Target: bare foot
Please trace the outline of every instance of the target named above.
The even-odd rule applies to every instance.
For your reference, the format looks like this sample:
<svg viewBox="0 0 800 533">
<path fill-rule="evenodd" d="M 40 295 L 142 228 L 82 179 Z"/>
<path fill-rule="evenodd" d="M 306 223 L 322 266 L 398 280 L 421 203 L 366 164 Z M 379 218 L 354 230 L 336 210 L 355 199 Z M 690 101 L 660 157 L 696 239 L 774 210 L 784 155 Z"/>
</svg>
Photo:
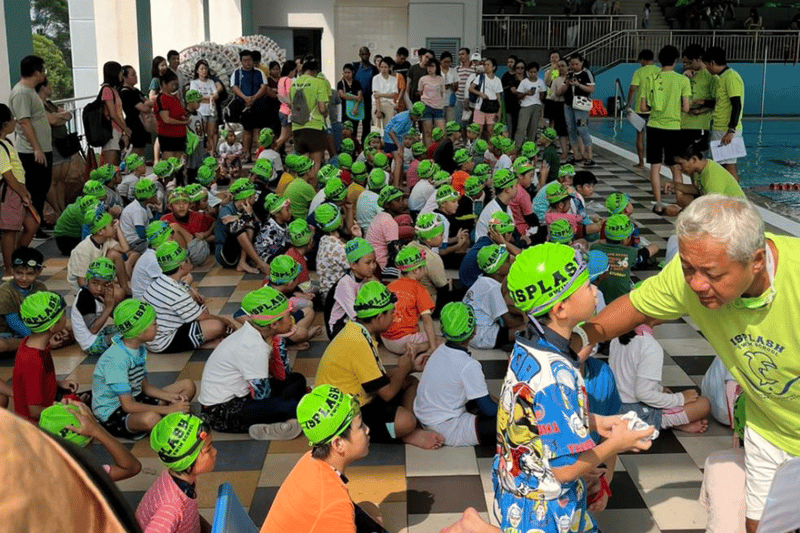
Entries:
<svg viewBox="0 0 800 533">
<path fill-rule="evenodd" d="M 634 169 L 635 168 L 641 169 L 644 168 L 644 163 L 638 163 L 634 165 Z"/>
<path fill-rule="evenodd" d="M 253 267 L 252 267 L 244 261 L 240 261 L 238 265 L 237 266 L 236 270 L 240 272 L 244 272 L 254 274 L 258 274 L 259 270 Z"/>
<path fill-rule="evenodd" d="M 702 419 L 691 423 L 678 426 L 674 428 L 687 433 L 705 433 L 708 428 L 708 423 L 707 419 Z"/>
<path fill-rule="evenodd" d="M 289 350 L 302 351 L 308 350 L 310 348 L 310 344 L 307 342 L 302 342 L 302 343 L 290 345 L 288 348 Z"/>
<path fill-rule="evenodd" d="M 322 333 L 322 327 L 320 326 L 315 326 L 311 328 L 310 328 L 308 332 L 308 337 L 311 341 L 312 340 L 316 337 Z"/>
<path fill-rule="evenodd" d="M 444 445 L 444 438 L 436 432 L 431 430 L 424 430 L 418 428 L 402 439 L 405 443 L 414 445 L 423 449 L 429 450 L 438 449 Z"/>
</svg>

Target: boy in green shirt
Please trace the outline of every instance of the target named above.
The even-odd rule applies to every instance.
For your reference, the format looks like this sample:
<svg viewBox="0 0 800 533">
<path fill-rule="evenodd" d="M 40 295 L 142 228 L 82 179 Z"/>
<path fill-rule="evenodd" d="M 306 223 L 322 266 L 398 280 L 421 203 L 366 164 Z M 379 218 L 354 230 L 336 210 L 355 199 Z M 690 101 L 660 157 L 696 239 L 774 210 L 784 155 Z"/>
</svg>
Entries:
<svg viewBox="0 0 800 533">
<path fill-rule="evenodd" d="M 697 44 L 693 44 L 686 47 L 683 51 L 682 58 L 684 69 L 684 74 L 689 80 L 692 93 L 690 104 L 690 112 L 681 114 L 681 122 L 682 136 L 687 143 L 701 142 L 702 147 L 707 148 L 713 105 L 714 76 L 706 69 L 702 59 L 704 51 L 703 47 Z"/>
<path fill-rule="evenodd" d="M 681 182 L 673 183 L 676 196 L 676 201 L 682 208 L 687 206 L 697 197 L 707 194 L 721 194 L 727 196 L 746 199 L 740 185 L 730 173 L 718 163 L 704 158 L 704 147 L 701 140 L 690 145 L 683 154 L 675 156 L 675 161 L 682 172 L 690 176 L 693 184 L 685 184 Z"/>
<path fill-rule="evenodd" d="M 742 137 L 742 125 L 741 118 L 743 113 L 744 99 L 744 86 L 742 78 L 738 73 L 727 66 L 725 50 L 719 47 L 710 47 L 703 56 L 703 60 L 709 72 L 717 77 L 715 81 L 713 95 L 715 102 L 712 118 L 712 141 L 719 141 L 724 146 L 730 144 L 735 136 Z M 738 181 L 739 179 L 735 159 L 717 161 Z"/>
<path fill-rule="evenodd" d="M 647 122 L 650 115 L 650 111 L 640 111 L 640 103 L 643 95 L 642 86 L 647 78 L 656 75 L 659 71 L 658 67 L 654 64 L 654 52 L 649 49 L 644 49 L 640 51 L 637 61 L 642 65 L 633 74 L 629 88 L 627 99 L 629 106 L 629 112 L 635 112 Z M 644 129 L 636 133 L 636 149 L 639 160 L 635 168 L 644 168 L 644 137 L 645 131 Z M 637 96 L 634 102 L 634 94 Z"/>
</svg>

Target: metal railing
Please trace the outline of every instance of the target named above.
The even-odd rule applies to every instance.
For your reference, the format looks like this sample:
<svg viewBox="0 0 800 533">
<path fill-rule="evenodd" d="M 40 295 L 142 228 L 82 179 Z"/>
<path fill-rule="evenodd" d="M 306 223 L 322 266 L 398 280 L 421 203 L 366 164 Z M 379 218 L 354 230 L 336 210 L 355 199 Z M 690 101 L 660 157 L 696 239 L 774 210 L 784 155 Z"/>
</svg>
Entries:
<svg viewBox="0 0 800 533">
<path fill-rule="evenodd" d="M 637 26 L 637 15 L 581 15 L 575 16 L 553 15 L 484 15 L 482 25 L 484 43 L 487 48 L 575 48 L 584 43 L 590 43 L 610 33 L 625 30 L 634 30 Z"/>
<path fill-rule="evenodd" d="M 84 135 L 84 130 L 82 116 L 83 108 L 97 97 L 96 95 L 58 100 L 52 102 L 55 104 L 72 113 L 73 117 L 66 125 L 70 132 L 76 132 L 83 137 Z"/>
</svg>

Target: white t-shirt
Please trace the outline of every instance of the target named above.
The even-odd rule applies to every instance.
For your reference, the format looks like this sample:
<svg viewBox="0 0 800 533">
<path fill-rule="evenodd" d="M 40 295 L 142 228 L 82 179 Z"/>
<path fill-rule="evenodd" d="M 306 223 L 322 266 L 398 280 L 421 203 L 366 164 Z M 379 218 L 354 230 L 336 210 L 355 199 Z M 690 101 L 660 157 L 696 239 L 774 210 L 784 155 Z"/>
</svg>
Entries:
<svg viewBox="0 0 800 533">
<path fill-rule="evenodd" d="M 499 282 L 482 274 L 469 289 L 464 297 L 463 302 L 473 307 L 476 318 L 476 335 L 470 342 L 470 346 L 481 349 L 490 349 L 495 346 L 500 326 L 498 319 L 508 312 L 507 306 L 502 294 L 502 288 Z"/>
<path fill-rule="evenodd" d="M 610 344 L 609 351 L 609 364 L 615 379 L 622 403 L 634 403 L 644 401 L 637 397 L 637 381 L 644 379 L 660 384 L 662 378 L 663 362 L 663 350 L 659 343 L 650 334 L 635 335 L 627 345 L 622 345 L 618 339 L 613 339 Z M 661 393 L 664 403 L 659 405 L 652 405 L 651 401 L 643 402 L 655 408 L 665 408 L 683 405 L 683 398 L 681 394 Z M 641 382 L 639 386 L 641 391 Z"/>
<path fill-rule="evenodd" d="M 309 205 L 309 209 L 308 213 L 313 214 L 316 209 L 323 203 L 324 203 L 326 199 L 323 188 L 316 193 L 314 197 L 311 201 Z"/>
<path fill-rule="evenodd" d="M 272 165 L 273 169 L 272 175 L 270 178 L 270 180 L 276 179 L 277 173 L 282 173 L 284 169 L 279 153 L 274 150 L 270 148 L 266 148 L 259 154 L 258 159 L 268 159 Z"/>
<path fill-rule="evenodd" d="M 445 88 L 443 97 L 445 106 L 449 106 L 452 92 L 448 87 L 455 83 L 458 83 L 459 79 L 458 73 L 455 68 L 451 67 L 446 73 L 442 70 L 441 74 L 444 79 Z"/>
<path fill-rule="evenodd" d="M 464 349 L 442 344 L 431 355 L 422 374 L 414 403 L 414 412 L 421 423 L 428 427 L 437 425 L 460 416 L 466 412 L 465 405 L 468 401 L 489 395 L 481 365 Z"/>
<path fill-rule="evenodd" d="M 71 308 L 70 318 L 75 339 L 81 349 L 85 351 L 89 349 L 95 341 L 97 334 L 92 334 L 89 329 L 85 315 L 90 321 L 94 321 L 103 311 L 104 307 L 102 303 L 94 298 L 87 288 L 81 288 Z"/>
<path fill-rule="evenodd" d="M 142 239 L 141 238 L 134 227 L 138 226 L 147 226 L 151 217 L 150 211 L 137 200 L 134 200 L 124 208 L 120 216 L 119 225 L 125 238 L 129 244 L 133 243 Z"/>
<path fill-rule="evenodd" d="M 133 298 L 142 300 L 146 291 L 154 279 L 158 278 L 162 272 L 158 264 L 154 250 L 148 248 L 140 257 L 137 261 L 132 272 L 130 285 L 131 287 Z"/>
<path fill-rule="evenodd" d="M 421 210 L 420 209 L 420 214 L 431 213 L 438 208 L 438 203 L 436 197 L 436 193 L 434 189 L 434 192 L 428 196 Z"/>
<path fill-rule="evenodd" d="M 191 80 L 189 85 L 190 89 L 197 90 L 204 97 L 214 95 L 217 91 L 215 82 L 210 78 L 205 81 L 203 81 L 196 79 Z M 206 117 L 214 115 L 211 104 L 203 102 L 198 109 L 198 113 Z"/>
<path fill-rule="evenodd" d="M 497 160 L 493 168 L 493 172 L 497 172 L 497 171 L 502 169 L 511 170 L 513 164 L 511 158 L 506 154 L 502 154 Z"/>
<path fill-rule="evenodd" d="M 409 196 L 408 205 L 410 211 L 419 211 L 424 207 L 427 200 L 431 195 L 435 195 L 435 189 L 429 180 L 421 179 L 415 184 Z"/>
<path fill-rule="evenodd" d="M 389 75 L 387 79 L 384 79 L 381 74 L 378 74 L 373 77 L 372 84 L 372 92 L 385 93 L 391 94 L 399 92 L 397 78 L 394 76 Z"/>
<path fill-rule="evenodd" d="M 78 282 L 78 278 L 85 278 L 87 270 L 90 264 L 96 259 L 103 256 L 107 256 L 109 250 L 118 244 L 116 240 L 112 239 L 108 239 L 98 247 L 89 235 L 76 246 L 72 249 L 68 263 L 68 272 L 67 279 L 72 290 L 76 293 L 79 289 Z"/>
<path fill-rule="evenodd" d="M 177 331 L 182 325 L 196 320 L 203 312 L 205 307 L 198 304 L 190 295 L 188 286 L 167 276 L 162 274 L 151 283 L 144 295 L 143 300 L 155 308 L 157 320 L 157 330 L 155 339 L 147 344 L 147 348 L 152 352 L 159 353 L 168 347 L 174 338 Z"/>
<path fill-rule="evenodd" d="M 490 78 L 484 74 L 482 83 L 479 75 L 472 83 L 475 85 L 476 90 L 485 94 L 489 97 L 489 100 L 498 100 L 498 95 L 503 95 L 503 89 L 501 79 L 496 76 Z M 475 108 L 480 109 L 483 99 L 479 96 L 475 103 Z"/>
<path fill-rule="evenodd" d="M 133 200 L 135 197 L 135 188 L 140 178 L 134 173 L 129 173 L 123 177 L 122 181 L 117 186 L 117 193 L 125 199 L 128 200 Z"/>
<path fill-rule="evenodd" d="M 534 94 L 525 96 L 520 102 L 520 107 L 528 107 L 532 105 L 543 105 L 539 95 L 547 92 L 547 87 L 543 80 L 539 77 L 534 83 L 527 78 L 523 79 L 516 90 L 522 94 L 535 88 Z"/>
<path fill-rule="evenodd" d="M 224 403 L 236 397 L 244 397 L 250 394 L 249 380 L 264 379 L 269 377 L 269 360 L 271 353 L 271 348 L 264 340 L 259 332 L 247 322 L 241 328 L 223 340 L 214 350 L 207 361 L 203 370 L 198 401 L 202 406 L 210 406 Z"/>
<path fill-rule="evenodd" d="M 500 205 L 497 201 L 497 199 L 494 199 L 485 206 L 480 215 L 477 222 L 475 232 L 475 239 L 476 241 L 482 237 L 488 236 L 488 224 L 495 212 L 502 210 Z M 513 217 L 509 207 L 507 206 L 505 210 L 509 216 Z"/>
</svg>

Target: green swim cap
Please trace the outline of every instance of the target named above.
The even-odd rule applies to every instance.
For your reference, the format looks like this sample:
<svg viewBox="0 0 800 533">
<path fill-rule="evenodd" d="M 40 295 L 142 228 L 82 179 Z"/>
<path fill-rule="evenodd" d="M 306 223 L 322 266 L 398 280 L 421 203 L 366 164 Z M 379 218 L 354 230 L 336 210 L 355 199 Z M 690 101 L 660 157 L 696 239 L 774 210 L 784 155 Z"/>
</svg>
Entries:
<svg viewBox="0 0 800 533">
<path fill-rule="evenodd" d="M 508 169 L 501 169 L 494 173 L 493 178 L 493 183 L 494 187 L 502 189 L 514 187 L 517 185 L 518 181 L 517 177 Z"/>
<path fill-rule="evenodd" d="M 539 152 L 538 146 L 532 141 L 527 141 L 522 144 L 520 151 L 520 154 L 530 160 L 537 156 Z"/>
<path fill-rule="evenodd" d="M 216 158 L 212 156 L 208 156 L 203 159 L 202 165 L 203 167 L 207 167 L 211 169 L 214 171 L 218 168 L 219 164 L 219 162 Z"/>
<path fill-rule="evenodd" d="M 182 160 L 176 157 L 171 157 L 167 159 L 173 170 L 173 173 L 178 171 L 182 169 L 183 168 L 183 164 Z"/>
<path fill-rule="evenodd" d="M 45 291 L 40 291 L 27 296 L 22 302 L 20 306 L 20 316 L 24 325 L 28 327 L 32 333 L 41 333 L 47 331 L 55 325 L 61 318 L 64 314 L 66 307 L 66 303 L 64 299 L 61 295 L 51 292 Z"/>
<path fill-rule="evenodd" d="M 555 129 L 551 127 L 549 127 L 544 129 L 540 135 L 544 138 L 550 141 L 555 141 L 558 137 L 557 133 Z"/>
<path fill-rule="evenodd" d="M 623 214 L 617 214 L 611 216 L 606 220 L 605 231 L 606 238 L 612 240 L 621 242 L 628 238 L 633 232 L 633 226 L 629 217 Z"/>
<path fill-rule="evenodd" d="M 490 175 L 491 171 L 491 167 L 485 163 L 479 163 L 474 167 L 473 172 L 473 176 L 483 177 L 482 182 L 485 182 L 486 178 Z"/>
<path fill-rule="evenodd" d="M 203 186 L 206 187 L 210 186 L 213 182 L 216 175 L 216 170 L 215 168 L 203 165 L 199 168 L 197 172 L 196 181 Z"/>
<path fill-rule="evenodd" d="M 443 185 L 436 190 L 436 200 L 437 204 L 441 204 L 445 202 L 450 201 L 458 200 L 460 196 L 456 190 L 452 186 L 448 185 Z"/>
<path fill-rule="evenodd" d="M 547 202 L 551 205 L 556 204 L 560 202 L 569 197 L 569 194 L 567 190 L 564 185 L 558 182 L 550 182 L 545 189 L 545 193 Z"/>
<path fill-rule="evenodd" d="M 565 164 L 560 166 L 558 176 L 559 178 L 567 176 L 574 176 L 575 174 L 575 170 L 573 165 L 569 164 Z"/>
<path fill-rule="evenodd" d="M 587 265 L 582 253 L 567 245 L 551 243 L 544 243 L 524 250 L 517 256 L 506 278 L 510 297 L 517 308 L 534 318 L 548 313 L 557 303 L 565 300 L 589 280 Z"/>
<path fill-rule="evenodd" d="M 376 168 L 386 169 L 389 165 L 389 160 L 386 154 L 382 152 L 378 152 L 373 158 L 373 166 Z"/>
<path fill-rule="evenodd" d="M 495 148 L 502 149 L 503 143 L 502 138 L 503 140 L 503 138 L 497 135 L 493 135 L 489 140 L 490 145 Z"/>
<path fill-rule="evenodd" d="M 455 121 L 451 121 L 446 122 L 445 129 L 446 133 L 450 134 L 452 133 L 456 133 L 460 131 L 460 127 L 458 123 Z"/>
<path fill-rule="evenodd" d="M 345 248 L 346 258 L 349 263 L 356 263 L 362 258 L 370 254 L 374 253 L 374 249 L 370 243 L 361 237 L 355 237 L 346 243 Z"/>
<path fill-rule="evenodd" d="M 175 170 L 168 160 L 161 160 L 153 166 L 153 171 L 156 176 L 160 178 L 164 178 L 170 176 Z"/>
<path fill-rule="evenodd" d="M 178 202 L 190 202 L 190 198 L 182 187 L 176 187 L 170 194 L 168 200 L 168 204 L 171 205 Z"/>
<path fill-rule="evenodd" d="M 85 214 L 84 219 L 84 224 L 88 226 L 90 234 L 95 234 L 103 229 L 107 226 L 112 224 L 113 220 L 110 214 L 103 210 L 94 212 L 90 211 Z"/>
<path fill-rule="evenodd" d="M 331 177 L 325 186 L 324 191 L 326 200 L 334 202 L 341 202 L 345 200 L 348 191 L 347 187 L 339 177 Z"/>
<path fill-rule="evenodd" d="M 425 213 L 418 215 L 415 227 L 415 232 L 418 237 L 423 240 L 430 240 L 444 233 L 444 225 L 441 219 L 434 213 Z"/>
<path fill-rule="evenodd" d="M 556 219 L 548 226 L 549 230 L 549 241 L 554 243 L 565 244 L 567 245 L 571 243 L 574 238 L 574 231 L 569 223 L 566 219 Z"/>
<path fill-rule="evenodd" d="M 387 204 L 399 198 L 402 198 L 403 194 L 400 190 L 393 186 L 389 185 L 381 189 L 378 200 L 378 206 L 384 209 Z"/>
<path fill-rule="evenodd" d="M 488 149 L 488 143 L 483 139 L 476 139 L 473 144 L 471 152 L 473 156 L 482 156 Z"/>
<path fill-rule="evenodd" d="M 395 295 L 388 290 L 381 282 L 372 280 L 366 283 L 359 289 L 354 304 L 354 308 L 357 318 L 366 319 L 394 309 L 397 299 Z"/>
<path fill-rule="evenodd" d="M 483 189 L 483 184 L 480 178 L 476 176 L 471 176 L 464 182 L 464 190 L 466 195 L 471 197 L 477 195 L 481 193 Z"/>
<path fill-rule="evenodd" d="M 492 214 L 488 224 L 488 228 L 494 228 L 498 233 L 503 234 L 513 232 L 515 228 L 513 220 L 505 211 L 497 211 Z"/>
<path fill-rule="evenodd" d="M 371 140 L 376 139 L 380 139 L 380 133 L 376 131 L 370 131 L 365 138 L 364 142 L 365 146 L 369 144 Z"/>
<path fill-rule="evenodd" d="M 452 176 L 447 172 L 442 170 L 438 170 L 434 175 L 431 181 L 433 185 L 437 188 L 452 182 Z"/>
<path fill-rule="evenodd" d="M 517 176 L 520 176 L 535 170 L 535 166 L 527 158 L 523 157 L 518 157 L 515 161 L 513 167 L 514 171 Z"/>
<path fill-rule="evenodd" d="M 147 178 L 143 178 L 137 182 L 135 188 L 134 193 L 136 200 L 147 200 L 156 196 L 157 192 L 157 188 L 154 182 Z"/>
<path fill-rule="evenodd" d="M 287 170 L 293 171 L 297 171 L 297 166 L 299 162 L 299 155 L 295 153 L 291 153 L 286 156 L 284 163 Z"/>
<path fill-rule="evenodd" d="M 299 175 L 305 175 L 313 166 L 313 161 L 308 157 L 303 155 L 299 155 L 297 162 L 297 166 L 296 170 Z"/>
<path fill-rule="evenodd" d="M 290 313 L 290 309 L 289 302 L 285 295 L 270 286 L 265 286 L 250 292 L 243 299 L 241 305 L 242 310 L 247 314 L 246 318 L 259 327 L 265 327 L 280 320 Z"/>
<path fill-rule="evenodd" d="M 116 269 L 114 263 L 108 257 L 99 257 L 90 263 L 86 273 L 86 277 L 87 281 L 91 279 L 99 279 L 108 282 L 112 281 L 116 275 Z"/>
<path fill-rule="evenodd" d="M 106 184 L 114 178 L 116 174 L 116 169 L 114 165 L 110 164 L 106 164 L 97 168 L 97 178 L 102 184 Z"/>
<path fill-rule="evenodd" d="M 362 161 L 356 161 L 352 163 L 351 172 L 351 176 L 352 180 L 359 184 L 364 185 L 366 182 L 368 174 L 366 164 Z"/>
<path fill-rule="evenodd" d="M 199 183 L 192 183 L 184 186 L 184 191 L 187 195 L 191 202 L 196 202 L 200 200 L 208 194 L 206 192 L 203 188 Z"/>
<path fill-rule="evenodd" d="M 136 337 L 145 331 L 156 319 L 156 314 L 154 308 L 150 305 L 134 298 L 130 298 L 122 301 L 116 307 L 113 312 L 113 319 L 122 337 L 128 339 Z"/>
<path fill-rule="evenodd" d="M 298 277 L 301 271 L 301 265 L 290 256 L 283 254 L 274 257 L 270 263 L 270 267 L 269 282 L 275 285 L 285 285 L 290 283 Z"/>
<path fill-rule="evenodd" d="M 476 134 L 480 134 L 481 132 L 482 126 L 479 124 L 473 122 L 468 125 L 466 129 L 468 130 L 466 131 Z"/>
<path fill-rule="evenodd" d="M 368 190 L 376 192 L 381 191 L 385 187 L 387 181 L 385 172 L 379 168 L 375 168 L 370 171 L 367 186 Z"/>
<path fill-rule="evenodd" d="M 412 105 L 410 111 L 410 115 L 414 117 L 422 117 L 425 111 L 426 107 L 423 102 L 417 102 Z"/>
<path fill-rule="evenodd" d="M 343 153 L 346 153 L 352 156 L 355 151 L 355 144 L 352 139 L 346 138 L 341 141 L 341 149 Z"/>
<path fill-rule="evenodd" d="M 346 170 L 351 170 L 353 163 L 353 159 L 351 155 L 345 152 L 346 153 L 340 153 L 337 160 L 339 167 Z"/>
<path fill-rule="evenodd" d="M 255 186 L 246 178 L 239 178 L 230 185 L 229 190 L 235 201 L 239 201 L 244 200 L 255 194 Z"/>
<path fill-rule="evenodd" d="M 126 171 L 130 173 L 142 166 L 146 164 L 144 158 L 137 154 L 132 153 L 127 156 L 126 157 L 124 162 Z"/>
<path fill-rule="evenodd" d="M 476 318 L 474 310 L 471 306 L 460 302 L 450 302 L 441 309 L 440 318 L 442 333 L 445 339 L 454 342 L 463 342 L 469 339 L 473 334 L 476 328 Z"/>
<path fill-rule="evenodd" d="M 342 128 L 343 130 L 354 131 L 354 127 L 353 122 L 349 120 L 345 120 L 342 124 Z M 342 143 L 346 140 L 351 140 L 352 142 L 352 139 L 343 139 Z"/>
<path fill-rule="evenodd" d="M 269 193 L 265 198 L 264 205 L 265 209 L 271 214 L 279 213 L 287 203 L 290 203 L 290 200 L 278 195 L 274 193 Z"/>
<path fill-rule="evenodd" d="M 616 192 L 609 195 L 605 203 L 606 208 L 609 215 L 623 214 L 629 203 L 629 199 L 624 193 Z"/>
<path fill-rule="evenodd" d="M 340 209 L 332 203 L 324 203 L 317 207 L 313 214 L 317 226 L 324 232 L 329 233 L 339 229 L 342 224 L 342 218 Z"/>
<path fill-rule="evenodd" d="M 487 274 L 493 274 L 509 259 L 510 255 L 505 246 L 501 246 L 496 244 L 491 244 L 480 249 L 477 258 L 477 262 L 480 269 Z"/>
<path fill-rule="evenodd" d="M 106 189 L 105 188 L 100 181 L 94 180 L 89 180 L 84 183 L 83 190 L 83 195 L 89 195 L 99 200 L 105 197 L 106 193 Z"/>
<path fill-rule="evenodd" d="M 185 94 L 185 103 L 194 103 L 201 102 L 202 96 L 199 91 L 194 89 L 189 89 Z"/>
<path fill-rule="evenodd" d="M 420 249 L 412 245 L 407 245 L 398 252 L 395 261 L 396 267 L 402 272 L 410 272 L 426 265 L 426 260 L 425 253 Z"/>
<path fill-rule="evenodd" d="M 431 133 L 431 136 L 432 140 L 437 142 L 444 138 L 445 134 L 445 132 L 442 128 L 436 127 L 434 127 Z"/>
<path fill-rule="evenodd" d="M 84 447 L 88 445 L 92 437 L 78 434 L 66 427 L 69 426 L 80 428 L 82 425 L 74 413 L 81 411 L 78 406 L 70 404 L 66 405 L 60 403 L 56 403 L 42 410 L 39 420 L 39 427 L 48 433 L 59 437 L 80 447 Z"/>
<path fill-rule="evenodd" d="M 500 136 L 508 131 L 508 129 L 505 123 L 500 122 L 493 124 L 492 131 L 493 135 L 498 136 Z"/>
<path fill-rule="evenodd" d="M 412 155 L 416 157 L 419 156 L 423 155 L 427 152 L 427 148 L 425 146 L 422 142 L 415 142 L 411 147 Z"/>
<path fill-rule="evenodd" d="M 188 252 L 175 241 L 170 240 L 163 243 L 156 250 L 156 260 L 163 273 L 173 272 L 179 268 L 188 258 Z"/>
<path fill-rule="evenodd" d="M 262 128 L 259 134 L 258 141 L 259 145 L 265 148 L 269 148 L 272 145 L 274 137 L 272 130 L 269 128 Z"/>
<path fill-rule="evenodd" d="M 433 161 L 429 159 L 426 159 L 419 162 L 417 169 L 417 174 L 420 179 L 429 179 L 434 176 L 435 169 Z"/>
<path fill-rule="evenodd" d="M 328 384 L 324 384 L 316 387 L 302 398 L 297 407 L 297 420 L 311 446 L 326 444 L 330 442 L 349 428 L 354 418 L 359 414 L 360 408 L 357 400 L 353 397 Z"/>
<path fill-rule="evenodd" d="M 457 165 L 461 165 L 470 161 L 471 157 L 466 149 L 462 148 L 455 151 L 453 158 L 454 161 Z"/>
<path fill-rule="evenodd" d="M 273 166 L 271 162 L 267 159 L 263 158 L 256 159 L 256 161 L 252 169 L 251 168 L 251 173 L 260 178 L 264 181 L 268 181 L 272 178 L 273 170 Z M 265 129 L 261 131 L 268 131 L 268 129 Z"/>
<path fill-rule="evenodd" d="M 200 418 L 191 414 L 177 413 L 170 413 L 160 420 L 153 428 L 150 435 L 150 445 L 161 461 L 170 470 L 176 472 L 183 472 L 192 467 L 203 448 L 203 444 L 211 431 Z"/>
<path fill-rule="evenodd" d="M 416 138 L 420 136 L 420 132 L 414 127 L 412 127 L 405 133 L 404 138 L 412 139 Z"/>
<path fill-rule="evenodd" d="M 505 155 L 506 154 L 510 153 L 514 150 L 515 146 L 514 141 L 510 138 L 506 137 L 500 137 L 500 145 L 499 147 Z"/>
<path fill-rule="evenodd" d="M 172 230 L 167 221 L 157 220 L 150 223 L 146 228 L 146 238 L 150 247 L 156 249 L 170 238 L 172 234 Z"/>
<path fill-rule="evenodd" d="M 340 170 L 336 167 L 330 164 L 326 164 L 321 167 L 317 174 L 317 179 L 320 185 L 325 186 L 330 179 L 334 177 L 340 177 Z"/>
<path fill-rule="evenodd" d="M 311 241 L 313 230 L 306 220 L 302 219 L 294 219 L 288 226 L 289 239 L 293 246 L 300 247 L 307 245 Z"/>
</svg>

